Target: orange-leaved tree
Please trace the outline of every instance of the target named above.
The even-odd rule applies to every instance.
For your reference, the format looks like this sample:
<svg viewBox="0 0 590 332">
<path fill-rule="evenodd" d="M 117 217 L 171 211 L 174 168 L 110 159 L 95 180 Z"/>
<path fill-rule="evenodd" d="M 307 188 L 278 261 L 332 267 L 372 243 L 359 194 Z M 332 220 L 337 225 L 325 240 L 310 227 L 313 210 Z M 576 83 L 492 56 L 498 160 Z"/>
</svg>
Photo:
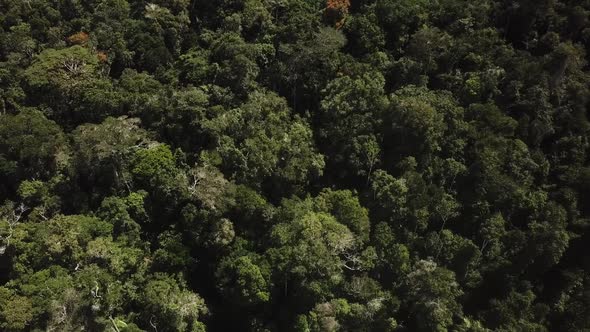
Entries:
<svg viewBox="0 0 590 332">
<path fill-rule="evenodd" d="M 327 0 L 324 15 L 325 18 L 328 23 L 334 25 L 334 27 L 338 29 L 342 27 L 345 19 L 349 11 L 350 5 L 350 0 Z"/>
</svg>

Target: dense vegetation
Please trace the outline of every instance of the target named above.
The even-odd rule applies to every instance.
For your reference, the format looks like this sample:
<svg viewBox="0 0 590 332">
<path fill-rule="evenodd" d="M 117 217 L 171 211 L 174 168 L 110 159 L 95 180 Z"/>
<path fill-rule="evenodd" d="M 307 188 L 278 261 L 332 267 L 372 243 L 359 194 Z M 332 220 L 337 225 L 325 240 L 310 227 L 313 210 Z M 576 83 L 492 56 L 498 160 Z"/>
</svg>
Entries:
<svg viewBox="0 0 590 332">
<path fill-rule="evenodd" d="M 590 123 L 588 118 L 590 72 L 586 58 L 590 47 L 590 0 L 152 0 L 0 0 L 0 331 L 392 331 L 590 331 Z"/>
</svg>

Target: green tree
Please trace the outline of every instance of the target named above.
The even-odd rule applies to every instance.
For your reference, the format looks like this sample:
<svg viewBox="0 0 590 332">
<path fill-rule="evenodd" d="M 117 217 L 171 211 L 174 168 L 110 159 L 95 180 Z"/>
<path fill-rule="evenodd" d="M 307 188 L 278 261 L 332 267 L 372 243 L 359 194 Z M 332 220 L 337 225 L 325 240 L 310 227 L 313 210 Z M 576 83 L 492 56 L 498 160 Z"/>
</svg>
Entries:
<svg viewBox="0 0 590 332">
<path fill-rule="evenodd" d="M 444 268 L 438 266 L 432 261 L 421 260 L 417 262 L 412 272 L 407 275 L 404 280 L 403 289 L 407 294 L 405 298 L 412 317 L 415 328 L 422 331 L 447 331 L 453 327 L 453 316 L 462 314 L 462 309 L 460 305 L 457 301 L 462 292 L 455 280 L 454 273 Z"/>
<path fill-rule="evenodd" d="M 0 116 L 0 169 L 7 185 L 15 180 L 36 178 L 46 180 L 59 171 L 64 171 L 69 165 L 69 146 L 63 131 L 55 122 L 47 119 L 40 111 L 33 109 L 24 109 L 16 115 L 4 114 Z M 16 177 L 11 182 L 10 177 Z"/>
<path fill-rule="evenodd" d="M 90 182 L 88 185 L 100 184 L 104 186 L 120 190 L 124 188 L 131 189 L 130 163 L 137 150 L 146 149 L 151 141 L 146 131 L 140 128 L 138 119 L 123 117 L 119 118 L 108 118 L 100 124 L 88 124 L 80 126 L 73 132 L 74 147 L 76 151 L 75 156 L 76 169 L 83 179 Z"/>
<path fill-rule="evenodd" d="M 8 331 L 22 331 L 27 327 L 32 320 L 33 316 L 33 306 L 30 299 L 26 297 L 15 295 L 13 295 L 3 300 L 1 313 L 4 322 L 1 326 Z"/>
<path fill-rule="evenodd" d="M 322 93 L 321 112 L 320 119 L 322 126 L 318 136 L 325 142 L 323 148 L 329 158 L 328 161 L 339 167 L 345 166 L 352 173 L 358 175 L 369 176 L 375 166 L 380 161 L 381 125 L 384 117 L 383 113 L 387 105 L 387 101 L 384 94 L 384 87 L 385 81 L 381 74 L 368 72 L 357 76 L 345 76 L 339 77 L 330 82 Z"/>
<path fill-rule="evenodd" d="M 241 256 L 239 257 L 227 257 L 220 263 L 216 272 L 216 276 L 218 287 L 228 300 L 236 305 L 245 307 L 254 306 L 268 302 L 270 298 L 270 266 L 260 258 L 247 256 Z"/>
<path fill-rule="evenodd" d="M 152 279 L 147 282 L 142 292 L 141 303 L 145 305 L 147 317 L 146 322 L 153 326 L 155 325 L 159 330 L 167 331 L 204 332 L 204 324 L 198 320 L 207 313 L 207 309 L 202 298 L 186 289 L 171 277 L 164 274 L 156 274 Z"/>
<path fill-rule="evenodd" d="M 238 108 L 217 114 L 207 125 L 217 138 L 217 150 L 222 160 L 221 168 L 230 174 L 232 179 L 236 179 L 238 183 L 243 183 L 258 187 L 266 181 L 272 180 L 287 186 L 284 190 L 289 190 L 289 186 L 304 184 L 311 179 L 321 174 L 324 164 L 322 156 L 315 151 L 312 142 L 312 133 L 306 122 L 298 116 L 292 116 L 286 103 L 283 99 L 270 92 L 257 92 L 250 95 L 249 100 Z"/>
<path fill-rule="evenodd" d="M 361 205 L 357 197 L 351 192 L 346 190 L 338 191 L 333 191 L 329 189 L 324 189 L 320 195 L 315 198 L 315 203 L 318 210 L 329 213 L 335 217 L 338 222 L 348 227 L 361 242 L 367 242 L 369 238 L 370 228 L 370 223 L 367 210 L 363 207 Z"/>
<path fill-rule="evenodd" d="M 325 213 L 308 212 L 291 221 L 282 222 L 273 227 L 271 234 L 272 246 L 266 251 L 270 261 L 275 270 L 273 277 L 277 285 L 282 288 L 285 295 L 293 294 L 292 296 L 299 297 L 304 301 L 313 303 L 318 300 L 326 299 L 331 296 L 333 287 L 341 282 L 343 277 L 344 262 L 339 258 L 343 253 L 354 248 L 354 236 L 346 226 L 339 224 L 333 216 Z"/>
</svg>

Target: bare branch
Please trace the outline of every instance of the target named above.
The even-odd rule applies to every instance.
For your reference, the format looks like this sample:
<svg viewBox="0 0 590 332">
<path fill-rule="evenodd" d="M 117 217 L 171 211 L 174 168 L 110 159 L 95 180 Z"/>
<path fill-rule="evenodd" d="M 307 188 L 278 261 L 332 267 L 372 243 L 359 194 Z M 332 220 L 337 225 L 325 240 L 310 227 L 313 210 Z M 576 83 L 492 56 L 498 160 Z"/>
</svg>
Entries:
<svg viewBox="0 0 590 332">
<path fill-rule="evenodd" d="M 109 320 L 110 320 L 113 326 L 114 331 L 119 332 L 120 332 L 119 328 L 117 327 L 116 323 L 112 317 L 113 316 L 109 316 Z"/>
<path fill-rule="evenodd" d="M 155 332 L 159 331 L 157 330 L 157 326 L 156 324 L 153 320 L 155 317 L 153 314 L 150 318 L 150 321 L 149 322 L 152 327 L 154 330 Z"/>
<path fill-rule="evenodd" d="M 4 236 L 0 235 L 0 241 L 4 243 L 0 247 L 0 255 L 4 254 L 6 250 L 10 245 L 10 239 L 13 237 L 14 229 L 22 218 L 24 213 L 29 209 L 21 202 L 20 205 L 11 211 L 11 215 L 9 215 L 6 219 L 8 226 L 8 235 Z"/>
</svg>

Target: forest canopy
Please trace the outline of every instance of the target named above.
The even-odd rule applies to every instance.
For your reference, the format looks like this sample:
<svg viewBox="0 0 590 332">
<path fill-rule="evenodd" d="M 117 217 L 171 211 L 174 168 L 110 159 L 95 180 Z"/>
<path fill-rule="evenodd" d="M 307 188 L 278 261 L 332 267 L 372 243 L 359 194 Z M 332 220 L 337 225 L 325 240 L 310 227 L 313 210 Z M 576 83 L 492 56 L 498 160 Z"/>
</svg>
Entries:
<svg viewBox="0 0 590 332">
<path fill-rule="evenodd" d="M 590 123 L 588 119 L 590 102 L 590 0 L 150 0 L 0 0 L 0 331 L 214 332 L 219 331 L 284 332 L 537 331 L 590 332 Z"/>
</svg>

